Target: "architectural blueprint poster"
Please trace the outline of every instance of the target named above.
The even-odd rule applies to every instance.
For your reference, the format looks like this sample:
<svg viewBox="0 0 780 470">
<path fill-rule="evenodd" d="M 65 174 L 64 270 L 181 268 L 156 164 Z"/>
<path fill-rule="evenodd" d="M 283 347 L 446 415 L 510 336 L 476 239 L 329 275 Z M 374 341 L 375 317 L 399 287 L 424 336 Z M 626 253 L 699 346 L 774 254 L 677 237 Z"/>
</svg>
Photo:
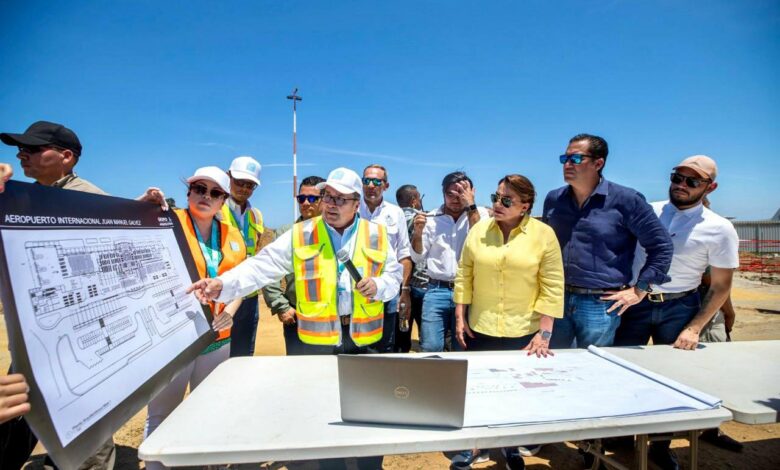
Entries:
<svg viewBox="0 0 780 470">
<path fill-rule="evenodd" d="M 26 418 L 61 468 L 76 467 L 143 406 L 213 339 L 208 312 L 185 290 L 197 276 L 191 256 L 175 215 L 151 204 L 11 181 L 0 198 L 0 234 L 2 249 L 2 297 L 15 371 L 24 373 L 31 387 L 32 413 Z"/>
</svg>

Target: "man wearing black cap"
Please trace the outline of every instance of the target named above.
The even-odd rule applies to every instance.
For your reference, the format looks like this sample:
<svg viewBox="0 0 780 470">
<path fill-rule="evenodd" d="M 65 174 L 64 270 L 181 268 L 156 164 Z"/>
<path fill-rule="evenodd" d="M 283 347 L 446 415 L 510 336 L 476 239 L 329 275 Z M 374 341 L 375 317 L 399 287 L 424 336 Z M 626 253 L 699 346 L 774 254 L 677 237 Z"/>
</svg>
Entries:
<svg viewBox="0 0 780 470">
<path fill-rule="evenodd" d="M 82 149 L 82 145 L 74 132 L 63 125 L 45 121 L 34 122 L 23 134 L 9 133 L 0 133 L 0 140 L 10 146 L 16 146 L 19 150 L 17 155 L 25 175 L 44 185 L 99 194 L 107 194 L 99 188 L 88 181 L 74 174 L 73 169 L 78 162 Z"/>
<path fill-rule="evenodd" d="M 34 179 L 39 184 L 66 189 L 106 195 L 104 191 L 88 181 L 76 175 L 73 170 L 81 154 L 82 146 L 76 134 L 71 130 L 60 124 L 44 121 L 34 122 L 23 134 L 11 133 L 0 133 L 0 139 L 4 143 L 18 148 L 17 156 L 25 175 Z M 20 469 L 32 452 L 38 440 L 23 420 L 14 420 L 0 425 L 0 468 Z M 81 469 L 104 470 L 113 468 L 116 453 L 113 439 L 109 438 L 101 448 L 80 467 Z M 167 206 L 162 191 L 156 188 L 150 188 L 137 200 L 159 204 L 167 211 Z M 0 164 L 0 194 L 3 190 L 5 182 L 12 173 L 11 167 L 6 164 Z"/>
</svg>

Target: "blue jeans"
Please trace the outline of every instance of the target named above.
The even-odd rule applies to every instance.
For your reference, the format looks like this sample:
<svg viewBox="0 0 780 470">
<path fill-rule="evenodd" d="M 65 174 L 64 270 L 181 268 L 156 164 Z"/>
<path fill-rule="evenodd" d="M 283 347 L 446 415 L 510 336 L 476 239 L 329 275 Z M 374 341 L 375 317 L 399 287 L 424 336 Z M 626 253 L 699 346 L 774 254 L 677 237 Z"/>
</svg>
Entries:
<svg viewBox="0 0 780 470">
<path fill-rule="evenodd" d="M 253 356 L 259 315 L 258 306 L 258 296 L 245 298 L 236 312 L 233 319 L 233 325 L 231 331 L 231 344 L 230 357 Z"/>
<path fill-rule="evenodd" d="M 617 309 L 611 313 L 607 313 L 607 309 L 612 305 L 611 301 L 600 300 L 601 294 L 580 294 L 565 292 L 564 305 L 564 318 L 555 319 L 550 345 L 552 349 L 565 349 L 573 347 L 574 339 L 578 348 L 586 348 L 591 345 L 600 346 L 612 346 L 621 318 L 616 313 Z"/>
<path fill-rule="evenodd" d="M 456 342 L 454 338 L 454 319 L 455 305 L 453 301 L 453 291 L 445 287 L 437 287 L 429 286 L 423 300 L 421 329 L 420 332 L 420 343 L 421 351 L 426 352 L 438 352 L 444 350 L 446 336 L 448 332 L 452 338 L 453 348 Z"/>
<path fill-rule="evenodd" d="M 649 339 L 653 338 L 653 344 L 673 344 L 680 333 L 700 309 L 700 300 L 698 292 L 694 292 L 684 297 L 659 303 L 651 302 L 646 298 L 641 302 L 631 307 L 623 314 L 621 324 L 617 331 L 614 343 L 615 346 L 633 346 L 646 345 Z"/>
</svg>

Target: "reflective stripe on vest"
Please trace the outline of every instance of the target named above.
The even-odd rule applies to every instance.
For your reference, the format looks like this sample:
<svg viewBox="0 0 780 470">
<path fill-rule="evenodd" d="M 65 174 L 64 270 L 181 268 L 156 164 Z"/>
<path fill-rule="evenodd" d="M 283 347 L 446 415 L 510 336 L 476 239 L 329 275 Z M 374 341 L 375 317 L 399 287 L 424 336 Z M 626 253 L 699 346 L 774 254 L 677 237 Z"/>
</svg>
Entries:
<svg viewBox="0 0 780 470">
<path fill-rule="evenodd" d="M 305 344 L 336 345 L 341 343 L 341 331 L 338 310 L 338 263 L 324 223 L 319 216 L 293 225 L 293 262 L 297 303 L 299 337 Z M 383 251 L 388 245 L 385 227 L 360 219 L 355 236 L 353 262 L 358 270 L 376 277 L 382 272 L 386 255 Z M 383 303 L 379 301 L 370 301 L 353 289 L 353 308 L 350 334 L 355 344 L 360 346 L 372 344 L 381 339 L 383 323 Z"/>
<path fill-rule="evenodd" d="M 246 258 L 245 246 L 240 232 L 235 228 L 225 223 L 219 223 L 220 232 L 222 259 L 219 264 L 217 274 L 220 275 L 236 266 Z M 196 235 L 193 223 L 186 210 L 180 209 L 174 209 L 182 228 L 198 272 L 199 278 L 207 277 L 206 262 Z M 214 316 L 224 310 L 225 304 L 210 302 L 209 306 Z M 219 332 L 216 342 L 230 337 L 231 330 L 229 328 Z"/>
</svg>

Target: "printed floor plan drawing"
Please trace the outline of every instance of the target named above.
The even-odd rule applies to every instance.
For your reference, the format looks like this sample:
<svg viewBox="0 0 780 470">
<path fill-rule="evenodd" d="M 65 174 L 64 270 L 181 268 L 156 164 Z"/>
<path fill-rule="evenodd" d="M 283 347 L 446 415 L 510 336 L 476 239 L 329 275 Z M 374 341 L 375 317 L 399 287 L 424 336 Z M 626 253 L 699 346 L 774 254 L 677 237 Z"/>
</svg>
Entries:
<svg viewBox="0 0 780 470">
<path fill-rule="evenodd" d="M 576 354 L 560 349 L 554 356 L 538 358 L 523 351 L 516 354 L 473 356 L 467 357 L 469 362 L 464 426 L 503 425 L 661 413 L 671 411 L 705 409 L 718 405 L 713 397 L 678 389 L 678 385 L 669 380 L 661 382 L 645 375 L 635 367 L 628 367 L 615 363 L 599 350 L 601 355 L 594 353 Z"/>
<path fill-rule="evenodd" d="M 37 381 L 42 390 L 60 439 L 66 444 L 158 371 L 209 328 L 199 303 L 184 291 L 191 282 L 172 231 L 155 229 L 134 229 L 130 230 L 86 230 L 8 231 L 4 233 L 4 243 L 9 265 L 14 273 L 13 288 L 24 336 Z"/>
</svg>

